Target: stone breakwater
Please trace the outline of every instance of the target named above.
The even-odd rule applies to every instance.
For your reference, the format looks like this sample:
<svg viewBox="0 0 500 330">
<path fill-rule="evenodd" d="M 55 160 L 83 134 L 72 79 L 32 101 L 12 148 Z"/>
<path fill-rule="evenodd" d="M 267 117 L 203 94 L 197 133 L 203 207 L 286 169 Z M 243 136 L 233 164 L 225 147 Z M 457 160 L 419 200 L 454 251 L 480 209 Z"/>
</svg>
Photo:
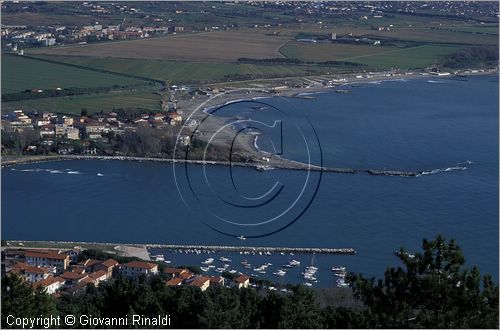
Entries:
<svg viewBox="0 0 500 330">
<path fill-rule="evenodd" d="M 352 248 L 331 248 L 297 247 L 264 247 L 242 246 L 232 246 L 210 245 L 191 245 L 159 244 L 146 244 L 147 248 L 169 249 L 176 250 L 197 250 L 214 251 L 218 252 L 222 251 L 227 252 L 263 252 L 278 253 L 282 252 L 287 253 L 309 254 L 313 253 L 322 254 L 339 254 L 352 255 L 356 254 L 356 250 Z"/>
<path fill-rule="evenodd" d="M 156 249 L 163 249 L 189 251 L 193 251 L 197 250 L 202 251 L 227 252 L 255 252 L 286 253 L 309 254 L 313 253 L 322 254 L 332 254 L 355 255 L 357 251 L 353 248 L 300 247 L 270 247 L 248 246 L 205 245 L 165 244 L 146 244 L 99 242 L 65 241 L 38 241 L 16 240 L 8 240 L 9 248 L 31 248 L 70 249 L 76 247 L 100 249 L 104 248 L 117 252 L 121 252 L 126 255 L 133 255 L 129 252 L 133 250 Z M 144 259 L 149 259 L 148 253 L 142 253 L 139 256 L 137 252 L 133 256 L 138 256 Z"/>
<path fill-rule="evenodd" d="M 44 162 L 48 161 L 71 160 L 91 160 L 126 161 L 174 163 L 184 164 L 205 165 L 230 166 L 246 167 L 258 169 L 262 164 L 250 162 L 236 162 L 220 161 L 198 160 L 173 159 L 163 158 L 143 157 L 121 156 L 107 156 L 85 155 L 60 155 L 56 156 L 41 156 L 25 157 L 7 160 L 2 160 L 1 166 L 11 166 L 20 164 Z M 416 177 L 426 171 L 407 171 L 387 170 L 365 169 L 323 167 L 302 163 L 295 161 L 283 159 L 273 159 L 265 165 L 276 169 L 291 170 L 305 170 L 318 171 L 347 174 L 366 173 L 371 175 L 409 177 Z"/>
</svg>

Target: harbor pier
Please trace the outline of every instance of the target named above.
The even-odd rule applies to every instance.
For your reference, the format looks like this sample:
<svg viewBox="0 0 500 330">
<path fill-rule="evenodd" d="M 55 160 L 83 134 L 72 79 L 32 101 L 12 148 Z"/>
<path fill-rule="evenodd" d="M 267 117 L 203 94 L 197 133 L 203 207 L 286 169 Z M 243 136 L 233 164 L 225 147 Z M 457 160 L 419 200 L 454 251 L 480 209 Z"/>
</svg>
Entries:
<svg viewBox="0 0 500 330">
<path fill-rule="evenodd" d="M 268 247 L 246 246 L 236 246 L 214 245 L 188 245 L 166 244 L 145 244 L 146 248 L 152 248 L 187 251 L 190 250 L 211 251 L 218 252 L 260 252 L 281 253 L 314 254 L 312 253 L 321 254 L 333 254 L 352 255 L 356 254 L 356 250 L 352 248 L 331 248 L 309 247 Z"/>
</svg>

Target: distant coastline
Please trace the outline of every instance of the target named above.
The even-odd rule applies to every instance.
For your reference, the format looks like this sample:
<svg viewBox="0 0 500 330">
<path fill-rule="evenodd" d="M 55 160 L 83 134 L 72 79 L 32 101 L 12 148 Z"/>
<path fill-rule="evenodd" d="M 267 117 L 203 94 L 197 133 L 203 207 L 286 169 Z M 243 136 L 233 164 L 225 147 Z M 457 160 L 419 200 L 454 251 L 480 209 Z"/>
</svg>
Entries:
<svg viewBox="0 0 500 330">
<path fill-rule="evenodd" d="M 434 77 L 438 79 L 449 79 L 455 75 L 441 76 L 434 76 L 427 73 L 422 73 L 413 72 L 408 73 L 385 75 L 377 75 L 371 74 L 367 77 L 357 78 L 353 76 L 349 78 L 344 78 L 335 85 L 331 86 L 313 86 L 309 88 L 292 88 L 285 90 L 279 94 L 269 94 L 259 93 L 259 96 L 250 96 L 245 93 L 245 89 L 224 94 L 216 98 L 218 102 L 214 104 L 205 106 L 204 111 L 242 100 L 249 101 L 266 98 L 279 97 L 309 98 L 314 99 L 313 94 L 335 91 L 337 87 L 347 86 L 356 83 L 368 83 L 376 81 L 393 81 Z M 177 162 L 184 162 L 184 159 L 159 158 L 135 156 L 117 156 L 95 155 L 49 155 L 45 156 L 35 155 L 31 156 L 19 155 L 12 156 L 8 155 L 2 155 L 1 160 L 1 167 L 13 166 L 22 164 L 46 162 L 51 161 L 74 160 L 109 160 L 132 161 L 142 161 L 172 163 Z M 189 160 L 190 163 L 206 165 L 232 165 L 258 168 L 260 164 L 256 162 L 241 163 L 213 160 Z M 273 165 L 279 168 L 302 169 L 297 167 L 297 164 L 306 165 L 295 161 L 280 158 L 278 159 L 272 159 Z M 474 72 L 467 70 L 459 74 L 462 76 L 493 75 L 497 76 L 499 72 L 495 69 Z M 251 142 L 253 149 L 260 154 L 268 156 L 268 153 L 263 152 L 257 147 L 255 137 Z M 338 168 L 338 172 L 349 173 L 353 173 L 360 170 L 350 170 L 349 172 Z M 427 172 L 425 171 L 417 171 L 410 175 L 403 176 L 413 176 Z M 372 174 L 384 172 L 385 171 L 371 170 Z M 318 166 L 311 165 L 313 170 L 319 170 Z M 399 172 L 397 171 L 386 171 L 389 172 Z"/>
</svg>

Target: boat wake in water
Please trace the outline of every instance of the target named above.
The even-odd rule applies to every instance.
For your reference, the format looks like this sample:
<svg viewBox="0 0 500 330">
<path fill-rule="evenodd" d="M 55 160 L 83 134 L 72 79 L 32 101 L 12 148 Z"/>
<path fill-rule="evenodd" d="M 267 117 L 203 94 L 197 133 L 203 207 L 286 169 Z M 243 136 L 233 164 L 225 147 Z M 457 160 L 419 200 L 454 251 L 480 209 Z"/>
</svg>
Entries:
<svg viewBox="0 0 500 330">
<path fill-rule="evenodd" d="M 429 171 L 423 171 L 418 175 L 416 176 L 426 175 L 430 175 L 445 172 L 458 171 L 462 171 L 467 169 L 467 166 L 463 166 L 465 165 L 469 165 L 473 164 L 473 162 L 469 160 L 464 161 L 466 162 L 457 163 L 455 166 L 443 168 L 434 169 Z"/>
</svg>

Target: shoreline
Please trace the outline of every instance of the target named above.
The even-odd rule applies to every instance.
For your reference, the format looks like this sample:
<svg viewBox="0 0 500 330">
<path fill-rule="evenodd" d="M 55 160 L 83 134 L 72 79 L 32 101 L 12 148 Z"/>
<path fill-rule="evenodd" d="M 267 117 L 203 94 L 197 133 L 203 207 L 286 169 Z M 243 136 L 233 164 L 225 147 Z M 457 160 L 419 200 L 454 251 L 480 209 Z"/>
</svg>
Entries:
<svg viewBox="0 0 500 330">
<path fill-rule="evenodd" d="M 217 102 L 213 104 L 208 104 L 211 100 L 200 109 L 205 115 L 207 110 L 243 100 L 248 101 L 279 97 L 288 97 L 315 100 L 314 94 L 318 94 L 339 91 L 337 88 L 358 83 L 360 84 L 390 81 L 403 81 L 411 79 L 423 79 L 431 77 L 438 79 L 451 79 L 458 75 L 437 76 L 426 73 L 415 72 L 396 74 L 385 72 L 383 73 L 368 73 L 369 77 L 356 78 L 355 74 L 351 74 L 342 81 L 337 81 L 335 85 L 327 86 L 320 84 L 307 88 L 294 88 L 286 89 L 278 93 L 263 92 L 267 87 L 262 87 L 260 91 L 244 89 L 235 89 L 213 97 Z M 171 163 L 186 163 L 185 159 L 156 158 L 152 157 L 128 156 L 84 155 L 53 155 L 43 156 L 37 155 L 31 156 L 19 155 L 11 156 L 2 154 L 0 167 L 5 167 L 33 163 L 70 160 L 107 160 L 160 162 Z M 418 176 L 433 170 L 405 171 L 369 169 L 337 168 L 331 168 L 305 164 L 291 160 L 271 157 L 271 162 L 266 164 L 280 169 L 309 170 L 323 170 L 327 172 L 349 173 L 364 172 L 375 175 Z M 187 163 L 206 165 L 237 166 L 258 168 L 263 165 L 257 162 L 240 163 L 224 161 L 202 160 L 188 160 Z M 463 76 L 478 76 L 491 75 L 498 76 L 498 72 L 494 70 L 485 70 L 481 72 L 472 72 L 468 71 L 459 73 Z M 259 155 L 270 157 L 268 153 L 261 151 L 256 144 L 257 135 L 249 140 L 249 147 Z M 182 100 L 180 107 L 186 111 L 188 107 L 195 108 L 194 104 L 199 104 L 198 100 Z M 329 78 L 317 76 L 313 79 L 324 80 Z M 250 152 L 248 156 L 257 156 Z"/>
<path fill-rule="evenodd" d="M 388 71 L 378 72 L 364 72 L 333 76 L 321 76 L 299 77 L 315 84 L 307 87 L 294 88 L 292 87 L 277 91 L 275 89 L 278 79 L 273 86 L 250 87 L 252 83 L 245 86 L 238 86 L 238 82 L 233 82 L 232 86 L 227 83 L 212 84 L 207 86 L 222 88 L 227 88 L 227 91 L 216 94 L 209 99 L 190 99 L 180 100 L 178 108 L 192 115 L 195 120 L 200 115 L 192 112 L 202 104 L 200 113 L 207 115 L 214 109 L 242 101 L 257 101 L 278 97 L 303 99 L 312 101 L 316 98 L 314 94 L 320 94 L 332 92 L 340 92 L 338 88 L 353 86 L 354 88 L 358 84 L 364 84 L 388 82 L 393 81 L 404 81 L 429 78 L 454 80 L 458 77 L 466 78 L 472 76 L 485 76 L 490 75 L 498 77 L 499 72 L 495 69 L 486 69 L 483 71 L 471 72 L 475 70 L 468 69 L 459 71 L 442 76 L 437 75 L 433 75 L 428 72 L 422 72 L 414 71 L 401 73 L 397 73 Z M 331 85 L 324 85 L 318 81 L 333 81 Z M 254 82 L 261 82 L 257 80 Z"/>
</svg>

